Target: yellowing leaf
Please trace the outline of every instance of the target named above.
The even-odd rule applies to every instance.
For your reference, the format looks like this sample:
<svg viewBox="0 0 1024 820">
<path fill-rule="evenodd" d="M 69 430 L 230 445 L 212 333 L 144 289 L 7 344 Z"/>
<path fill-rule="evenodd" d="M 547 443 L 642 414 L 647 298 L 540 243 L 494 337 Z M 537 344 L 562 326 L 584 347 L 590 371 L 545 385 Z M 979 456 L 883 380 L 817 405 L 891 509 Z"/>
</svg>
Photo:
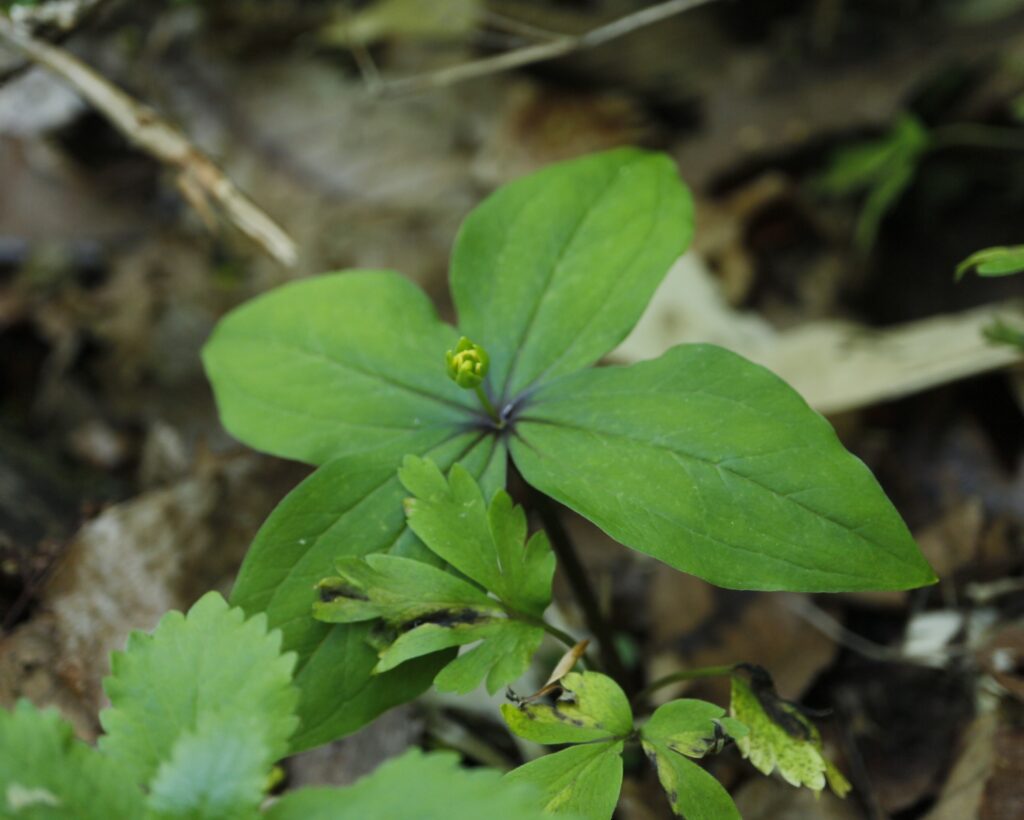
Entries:
<svg viewBox="0 0 1024 820">
<path fill-rule="evenodd" d="M 511 730 L 520 737 L 542 744 L 575 743 L 625 738 L 633 729 L 632 712 L 627 698 L 616 682 L 603 674 L 592 672 L 568 673 L 561 682 L 562 697 L 552 704 L 540 702 L 502 704 L 502 713 Z"/>
<path fill-rule="evenodd" d="M 852 787 L 840 771 L 824 757 L 820 734 L 814 725 L 794 706 L 779 698 L 767 673 L 758 667 L 744 667 L 732 680 L 731 714 L 748 727 L 748 733 L 735 739 L 740 751 L 758 770 L 767 775 L 777 768 L 781 776 L 791 785 L 821 791 L 827 783 L 838 796 L 844 797 Z M 749 673 L 750 681 L 744 680 L 743 672 Z"/>
</svg>

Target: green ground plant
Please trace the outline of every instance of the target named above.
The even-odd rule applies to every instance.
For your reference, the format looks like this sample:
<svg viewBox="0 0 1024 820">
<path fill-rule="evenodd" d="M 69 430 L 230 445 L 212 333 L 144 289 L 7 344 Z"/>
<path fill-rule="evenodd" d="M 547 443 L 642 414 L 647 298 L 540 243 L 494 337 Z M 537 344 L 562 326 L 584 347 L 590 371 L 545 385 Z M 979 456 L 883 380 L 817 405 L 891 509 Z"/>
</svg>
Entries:
<svg viewBox="0 0 1024 820">
<path fill-rule="evenodd" d="M 95 777 L 127 781 L 154 816 L 221 817 L 256 813 L 274 761 L 350 733 L 430 687 L 462 694 L 484 684 L 492 694 L 522 677 L 547 633 L 577 652 L 577 640 L 545 620 L 557 558 L 570 577 L 601 655 L 581 672 L 562 671 L 535 696 L 512 697 L 502 710 L 511 732 L 539 744 L 569 745 L 505 775 L 508 800 L 529 812 L 609 819 L 617 803 L 624 745 L 637 743 L 653 762 L 674 812 L 691 819 L 739 817 L 727 793 L 695 760 L 734 742 L 755 767 L 799 785 L 845 794 L 849 785 L 823 755 L 819 732 L 796 707 L 778 698 L 765 671 L 741 665 L 690 671 L 671 678 L 729 675 L 734 683 L 730 711 L 697 700 L 673 700 L 642 719 L 658 680 L 629 700 L 614 642 L 586 584 L 586 564 L 560 528 L 555 501 L 581 514 L 624 545 L 725 588 L 824 592 L 908 589 L 936 580 L 905 525 L 865 465 L 843 448 L 830 425 L 774 374 L 720 347 L 682 344 L 655 360 L 628 366 L 593 366 L 627 336 L 692 233 L 693 203 L 667 156 L 622 148 L 558 164 L 501 188 L 466 218 L 454 246 L 450 283 L 460 327 L 444 324 L 419 288 L 394 272 L 354 271 L 296 281 L 245 304 L 221 320 L 202 355 L 226 429 L 249 446 L 318 468 L 278 506 L 259 532 L 240 570 L 230 603 L 207 597 L 185 618 L 169 615 L 152 639 L 135 638 L 115 663 L 99 752 L 72 745 L 74 761 L 97 760 Z M 308 816 L 389 817 L 388 777 L 420 777 L 432 765 L 453 783 L 445 806 L 469 813 L 488 774 L 459 772 L 445 760 L 413 755 L 343 792 L 288 795 L 268 811 L 275 818 L 300 805 Z M 257 633 L 268 657 L 214 629 L 193 631 L 174 651 L 197 654 L 194 662 L 164 669 L 156 649 L 210 610 L 236 630 Z M 65 799 L 59 783 L 31 776 L 6 777 L 7 796 Z M 510 463 L 532 489 L 527 510 L 516 505 L 506 489 Z M 55 725 L 53 717 L 22 707 L 3 724 L 16 730 L 22 720 Z M 547 529 L 528 538 L 528 514 L 535 511 Z"/>
</svg>

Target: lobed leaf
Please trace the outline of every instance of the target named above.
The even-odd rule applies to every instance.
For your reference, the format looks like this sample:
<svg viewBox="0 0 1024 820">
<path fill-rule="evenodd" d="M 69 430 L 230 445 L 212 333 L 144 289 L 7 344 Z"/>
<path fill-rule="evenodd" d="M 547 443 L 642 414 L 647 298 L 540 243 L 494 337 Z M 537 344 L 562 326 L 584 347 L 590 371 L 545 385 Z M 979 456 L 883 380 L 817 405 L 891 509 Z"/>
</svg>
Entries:
<svg viewBox="0 0 1024 820">
<path fill-rule="evenodd" d="M 824 757 L 820 735 L 816 727 L 794 706 L 778 697 L 766 672 L 754 666 L 749 671 L 752 679 L 749 683 L 738 673 L 732 679 L 731 714 L 748 728 L 748 733 L 736 740 L 742 754 L 763 774 L 769 775 L 777 768 L 781 777 L 795 787 L 805 786 L 816 791 L 821 791 L 827 783 L 838 796 L 844 797 L 852 787 L 839 770 Z"/>
<path fill-rule="evenodd" d="M 319 583 L 321 599 L 313 608 L 317 619 L 331 623 L 352 623 L 380 619 L 391 630 L 373 672 L 386 672 L 405 662 L 444 649 L 483 641 L 448 665 L 434 680 L 439 689 L 461 692 L 473 690 L 485 677 L 491 693 L 522 675 L 544 636 L 539 620 L 550 600 L 554 560 L 545 537 L 537 535 L 524 546 L 526 517 L 502 489 L 496 492 L 488 509 L 481 488 L 468 471 L 456 463 L 447 480 L 438 467 L 428 460 L 407 457 L 399 478 L 416 497 L 405 503 L 411 528 L 437 556 L 497 596 L 496 600 L 471 582 L 420 561 L 391 556 L 343 557 L 336 562 L 337 575 Z"/>
<path fill-rule="evenodd" d="M 664 704 L 657 709 L 641 730 L 642 739 L 665 746 L 672 751 L 689 757 L 700 758 L 720 744 L 726 736 L 741 737 L 746 734 L 746 728 L 737 720 L 727 717 L 724 709 L 712 703 L 693 699 L 680 699 Z"/>
<path fill-rule="evenodd" d="M 112 673 L 103 684 L 112 705 L 99 716 L 106 733 L 99 741 L 100 748 L 130 774 L 132 783 L 148 783 L 173 755 L 181 738 L 193 735 L 192 746 L 217 734 L 218 727 L 255 715 L 259 716 L 265 767 L 288 752 L 288 739 L 298 724 L 293 712 L 298 695 L 290 682 L 296 656 L 280 653 L 281 637 L 278 632 L 268 632 L 264 615 L 246 619 L 241 609 L 230 608 L 218 593 L 210 592 L 198 601 L 186 615 L 173 611 L 164 616 L 152 635 L 135 632 L 130 636 L 126 651 L 112 654 Z"/>
<path fill-rule="evenodd" d="M 655 360 L 634 365 L 587 370 L 545 385 L 532 396 L 517 421 L 510 449 L 515 463 L 528 482 L 597 524 L 616 540 L 725 588 L 824 591 L 910 588 L 934 582 L 935 577 L 899 515 L 864 464 L 844 449 L 830 425 L 783 381 L 765 369 L 723 349 L 708 345 L 681 345 Z"/>
<path fill-rule="evenodd" d="M 128 772 L 119 762 L 101 754 L 75 737 L 71 726 L 53 709 L 39 710 L 26 700 L 20 700 L 11 712 L 0 708 L 0 816 L 15 818 L 31 818 L 35 820 L 103 820 L 143 816 L 143 794 Z"/>
<path fill-rule="evenodd" d="M 664 704 L 658 708 L 641 730 L 642 746 L 656 768 L 660 782 L 675 813 L 689 820 L 739 820 L 740 816 L 728 793 L 716 779 L 686 757 L 702 757 L 708 752 L 717 748 L 727 735 L 742 737 L 747 729 L 739 721 L 725 716 L 725 710 L 708 702 L 690 699 L 681 699 Z"/>
<path fill-rule="evenodd" d="M 713 776 L 698 765 L 660 743 L 644 740 L 643 749 L 653 759 L 661 786 L 665 790 L 674 813 L 688 820 L 741 820 L 741 816 L 728 792 Z"/>
<path fill-rule="evenodd" d="M 458 339 L 454 329 L 440 321 L 426 295 L 405 277 L 386 271 L 352 271 L 293 282 L 252 300 L 232 311 L 220 321 L 203 350 L 203 361 L 217 400 L 222 423 L 236 438 L 264 452 L 317 465 L 337 457 L 365 453 L 385 454 L 396 460 L 408 453 L 423 453 L 441 444 L 482 414 L 472 397 L 445 377 L 443 352 Z"/>
<path fill-rule="evenodd" d="M 505 613 L 498 603 L 472 584 L 443 570 L 417 560 L 381 554 L 358 558 L 349 556 L 341 558 L 335 564 L 338 576 L 325 579 L 319 583 L 320 600 L 314 604 L 314 615 L 320 620 L 332 623 L 347 623 L 380 619 L 402 632 L 415 628 L 417 622 L 450 621 L 453 627 L 471 627 L 503 617 Z"/>
<path fill-rule="evenodd" d="M 409 526 L 433 553 L 495 595 L 512 609 L 540 619 L 550 602 L 555 560 L 546 536 L 540 531 L 527 541 L 526 515 L 522 508 L 514 505 L 508 492 L 497 490 L 488 508 L 480 487 L 470 474 L 460 465 L 453 466 L 447 481 L 438 466 L 428 460 L 408 456 L 399 475 L 403 484 L 414 496 L 405 503 Z"/>
<path fill-rule="evenodd" d="M 559 684 L 563 694 L 554 703 L 534 702 L 506 703 L 501 706 L 502 713 L 511 731 L 522 738 L 541 744 L 579 743 L 624 738 L 633 730 L 633 719 L 631 707 L 623 691 L 612 678 L 596 672 L 573 673 L 564 676 Z"/>
<path fill-rule="evenodd" d="M 431 657 L 405 664 L 400 672 L 372 675 L 379 658 L 367 642 L 368 624 L 328 625 L 312 618 L 317 582 L 332 572 L 337 557 L 385 552 L 428 560 L 433 556 L 407 527 L 401 504 L 406 493 L 396 476 L 400 459 L 366 455 L 335 459 L 318 469 L 281 502 L 259 531 L 243 563 L 232 594 L 232 602 L 250 613 L 265 612 L 270 627 L 281 630 L 284 650 L 297 653 L 295 683 L 300 692 L 298 711 L 302 724 L 290 743 L 292 752 L 318 745 L 359 729 L 385 711 L 424 692 L 448 657 Z M 458 461 L 491 492 L 504 485 L 506 449 L 492 438 L 473 432 L 456 435 L 428 453 L 446 469 Z"/>
<path fill-rule="evenodd" d="M 693 228 L 693 204 L 671 160 L 664 155 L 623 148 L 556 164 L 500 188 L 472 211 L 461 227 L 453 251 L 450 282 L 461 331 L 488 350 L 491 362 L 487 385 L 500 406 L 534 383 L 545 381 L 593 363 L 619 343 L 635 325 L 661 280 L 689 243 Z"/>
<path fill-rule="evenodd" d="M 590 820 L 610 820 L 617 805 L 623 777 L 622 751 L 625 744 L 621 740 L 574 746 L 536 759 L 508 773 L 504 782 L 515 784 L 528 784 L 539 790 L 538 806 L 545 814 L 578 816 Z"/>
<path fill-rule="evenodd" d="M 343 558 L 336 563 L 339 575 L 320 582 L 322 600 L 313 607 L 316 618 L 331 623 L 348 623 L 380 618 L 390 631 L 373 672 L 386 672 L 408 661 L 446 649 L 480 641 L 484 642 L 451 662 L 434 679 L 439 689 L 464 693 L 473 690 L 487 676 L 488 690 L 493 692 L 523 674 L 544 635 L 541 628 L 512 619 L 502 606 L 475 586 L 447 572 L 416 560 L 385 555 L 372 555 L 363 559 Z"/>
</svg>

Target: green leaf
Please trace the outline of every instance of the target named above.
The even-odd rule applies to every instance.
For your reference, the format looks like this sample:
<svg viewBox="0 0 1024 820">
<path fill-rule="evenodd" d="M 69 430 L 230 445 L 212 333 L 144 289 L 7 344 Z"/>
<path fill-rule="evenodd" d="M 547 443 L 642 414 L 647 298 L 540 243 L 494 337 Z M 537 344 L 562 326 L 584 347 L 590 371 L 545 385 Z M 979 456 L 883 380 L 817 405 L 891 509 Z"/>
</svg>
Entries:
<svg viewBox="0 0 1024 820">
<path fill-rule="evenodd" d="M 489 393 L 503 405 L 530 384 L 576 370 L 597 360 L 623 339 L 636 323 L 668 269 L 687 247 L 693 230 L 693 204 L 671 160 L 663 155 L 624 148 L 557 164 L 500 188 L 464 220 L 453 253 L 450 281 L 462 332 L 490 353 Z"/>
<path fill-rule="evenodd" d="M 503 489 L 496 492 L 489 509 L 481 489 L 465 467 L 453 465 L 449 479 L 429 460 L 406 457 L 400 479 L 417 496 L 406 503 L 410 527 L 436 555 L 497 596 L 497 600 L 468 581 L 420 561 L 391 556 L 343 557 L 336 562 L 337 575 L 319 583 L 321 599 L 314 607 L 315 618 L 330 623 L 355 623 L 380 618 L 391 630 L 374 671 L 383 673 L 409 660 L 443 649 L 484 641 L 449 664 L 434 681 L 440 690 L 470 692 L 486 676 L 491 693 L 522 675 L 544 636 L 539 620 L 550 601 L 554 559 L 545 536 L 539 533 L 524 546 L 527 519 Z"/>
<path fill-rule="evenodd" d="M 823 756 L 821 737 L 816 727 L 793 705 L 779 698 L 767 673 L 758 667 L 748 667 L 747 672 L 751 678 L 750 683 L 739 674 L 732 677 L 731 714 L 748 728 L 748 733 L 737 739 L 737 744 L 744 757 L 749 759 L 752 765 L 765 775 L 770 775 L 776 767 L 785 781 L 796 787 L 804 786 L 820 792 L 827 783 L 838 796 L 845 797 L 851 787 L 840 771 Z"/>
<path fill-rule="evenodd" d="M 273 759 L 266 741 L 262 715 L 258 713 L 247 715 L 206 713 L 199 718 L 196 729 L 181 734 L 150 784 L 148 802 L 152 817 L 161 819 L 184 818 L 191 820 L 234 820 L 255 817 L 264 793 Z"/>
<path fill-rule="evenodd" d="M 983 328 L 982 335 L 989 341 L 996 344 L 1007 344 L 1024 351 L 1024 329 L 1013 326 L 1001 319 L 997 319 Z"/>
<path fill-rule="evenodd" d="M 665 704 L 658 708 L 641 730 L 642 737 L 646 740 L 666 747 L 676 753 L 691 757 L 699 758 L 719 746 L 726 736 L 740 737 L 746 734 L 745 728 L 737 721 L 727 717 L 724 709 L 709 702 L 692 699 L 679 699 Z"/>
<path fill-rule="evenodd" d="M 401 502 L 406 494 L 396 475 L 400 460 L 378 455 L 335 459 L 317 470 L 282 501 L 260 530 L 243 563 L 231 599 L 249 613 L 265 612 L 271 628 L 282 630 L 284 650 L 297 653 L 295 683 L 301 692 L 298 711 L 302 724 L 291 742 L 292 752 L 319 745 L 359 729 L 387 709 L 416 697 L 427 689 L 446 657 L 426 659 L 407 664 L 397 672 L 373 676 L 378 656 L 367 642 L 368 624 L 330 626 L 312 618 L 317 582 L 332 572 L 336 557 L 384 552 L 426 559 L 432 555 L 407 528 Z M 428 452 L 445 469 L 458 460 L 491 491 L 504 484 L 505 446 L 480 433 L 463 433 Z"/>
<path fill-rule="evenodd" d="M 632 710 L 624 693 L 614 680 L 602 674 L 589 672 L 569 673 L 559 682 L 563 693 L 553 705 L 540 701 L 502 704 L 501 711 L 511 731 L 522 738 L 542 744 L 580 743 L 623 738 L 629 735 L 633 728 Z"/>
<path fill-rule="evenodd" d="M 874 243 L 882 220 L 900 198 L 916 174 L 919 163 L 931 145 L 931 137 L 922 122 L 909 114 L 898 119 L 888 133 L 880 138 L 859 142 L 842 148 L 835 152 L 828 168 L 817 180 L 816 187 L 826 194 L 845 196 L 863 191 L 867 193 L 858 222 L 856 233 L 857 244 L 863 249 L 869 249 Z"/>
<path fill-rule="evenodd" d="M 327 622 L 346 623 L 380 617 L 390 630 L 374 672 L 386 672 L 412 659 L 444 649 L 481 641 L 485 642 L 451 663 L 435 680 L 437 688 L 465 693 L 474 689 L 488 672 L 488 686 L 491 693 L 522 674 L 543 637 L 543 629 L 511 620 L 499 603 L 471 584 L 447 572 L 416 560 L 384 555 L 371 555 L 364 559 L 344 558 L 337 562 L 338 577 L 326 579 L 320 586 L 323 600 L 314 607 L 316 617 Z M 507 678 L 493 668 L 499 664 L 499 670 L 512 669 Z M 510 664 L 510 654 L 518 660 Z"/>
<path fill-rule="evenodd" d="M 186 615 L 173 611 L 163 617 L 153 634 L 132 633 L 125 651 L 112 655 L 112 675 L 104 680 L 104 689 L 112 705 L 99 716 L 106 733 L 100 740 L 100 748 L 132 775 L 133 782 L 148 782 L 175 753 L 176 745 L 183 737 L 195 736 L 185 743 L 191 747 L 217 733 L 210 723 L 223 726 L 251 716 L 258 716 L 268 764 L 284 755 L 298 720 L 292 715 L 298 694 L 290 683 L 295 656 L 280 653 L 281 634 L 267 631 L 265 616 L 256 616 L 246 621 L 242 609 L 230 608 L 218 594 L 210 592 L 198 601 Z"/>
<path fill-rule="evenodd" d="M 78 740 L 69 724 L 53 709 L 39 710 L 23 699 L 16 704 L 12 713 L 0 708 L 0 815 L 9 818 L 30 818 L 34 820 L 102 820 L 143 816 L 143 794 L 127 770 L 113 760 Z"/>
<path fill-rule="evenodd" d="M 674 752 L 664 745 L 644 740 L 642 745 L 646 753 L 653 759 L 660 782 L 667 795 L 674 813 L 688 820 L 741 820 L 741 816 L 728 792 L 714 777 L 697 764 Z"/>
<path fill-rule="evenodd" d="M 743 724 L 725 716 L 725 709 L 701 700 L 682 699 L 667 703 L 658 708 L 641 730 L 642 746 L 655 765 L 659 778 L 675 813 L 690 820 L 724 820 L 741 818 L 728 793 L 710 774 L 684 757 L 702 757 L 710 751 L 717 750 L 728 734 L 737 737 L 747 734 Z"/>
<path fill-rule="evenodd" d="M 507 783 L 532 785 L 540 790 L 539 806 L 545 813 L 559 815 L 575 815 L 592 820 L 610 820 L 617 804 L 623 776 L 622 753 L 623 741 L 614 741 L 574 746 L 536 759 L 508 773 L 504 779 Z"/>
<path fill-rule="evenodd" d="M 336 563 L 337 577 L 327 578 L 318 585 L 320 600 L 313 605 L 316 619 L 331 623 L 350 623 L 378 619 L 382 619 L 403 633 L 414 628 L 414 622 L 432 618 L 443 613 L 454 627 L 472 628 L 505 615 L 498 603 L 477 587 L 443 570 L 417 560 L 387 555 L 371 555 L 364 558 L 342 557 Z"/>
<path fill-rule="evenodd" d="M 494 594 L 512 609 L 540 618 L 550 603 L 555 561 L 545 534 L 538 531 L 528 542 L 526 515 L 522 508 L 515 506 L 507 492 L 499 489 L 488 508 L 478 484 L 462 466 L 454 465 L 447 481 L 439 468 L 429 460 L 407 457 L 400 473 L 400 480 L 415 497 L 405 503 L 409 525 L 427 547 L 446 562 Z"/>
<path fill-rule="evenodd" d="M 482 818 L 499 818 L 503 820 L 543 820 L 543 814 L 535 808 L 535 795 L 529 787 L 504 782 L 496 771 L 485 769 L 466 770 L 459 767 L 457 756 L 447 753 L 422 754 L 418 751 L 411 751 L 385 764 L 352 786 L 344 788 L 310 788 L 288 793 L 265 813 L 266 820 L 336 820 L 340 818 L 371 818 L 375 820 L 478 820 Z"/>
<path fill-rule="evenodd" d="M 509 620 L 483 633 L 483 642 L 467 651 L 463 652 L 443 669 L 435 679 L 435 685 L 439 690 L 463 693 L 468 693 L 478 686 L 485 673 L 487 689 L 492 694 L 523 675 L 528 668 L 543 639 L 543 631 L 514 620 Z"/>
<path fill-rule="evenodd" d="M 824 591 L 912 588 L 933 582 L 935 577 L 901 519 L 865 465 L 843 448 L 830 425 L 784 382 L 765 369 L 723 349 L 708 345 L 683 345 L 655 360 L 626 367 L 609 367 L 576 373 L 537 390 L 517 420 L 510 453 L 526 481 L 594 522 L 618 541 L 725 588 Z"/>
<path fill-rule="evenodd" d="M 203 350 L 203 361 L 216 397 L 223 425 L 238 439 L 265 452 L 318 465 L 343 455 L 378 451 L 397 459 L 408 453 L 422 453 L 451 438 L 457 431 L 482 415 L 470 397 L 445 376 L 444 354 L 459 338 L 453 329 L 439 320 L 425 293 L 398 274 L 378 271 L 358 271 L 303 280 L 280 287 L 237 308 L 221 320 Z"/>
<path fill-rule="evenodd" d="M 987 277 L 997 277 L 1011 275 L 1024 271 L 1024 246 L 1013 246 L 1011 247 L 993 247 L 977 251 L 959 264 L 956 270 L 956 280 L 960 279 L 973 268 L 978 276 Z"/>
</svg>

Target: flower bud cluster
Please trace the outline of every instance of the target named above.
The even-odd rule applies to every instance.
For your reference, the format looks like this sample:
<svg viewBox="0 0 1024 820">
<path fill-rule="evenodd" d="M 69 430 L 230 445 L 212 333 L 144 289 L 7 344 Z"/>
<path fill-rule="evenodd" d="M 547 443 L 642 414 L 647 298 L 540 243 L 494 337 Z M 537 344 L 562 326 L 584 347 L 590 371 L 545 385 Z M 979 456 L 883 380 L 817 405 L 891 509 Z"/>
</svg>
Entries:
<svg viewBox="0 0 1024 820">
<path fill-rule="evenodd" d="M 490 358 L 482 347 L 473 343 L 467 337 L 462 337 L 454 350 L 446 351 L 446 364 L 448 376 L 462 388 L 471 389 L 478 387 L 483 381 L 487 373 Z"/>
</svg>

